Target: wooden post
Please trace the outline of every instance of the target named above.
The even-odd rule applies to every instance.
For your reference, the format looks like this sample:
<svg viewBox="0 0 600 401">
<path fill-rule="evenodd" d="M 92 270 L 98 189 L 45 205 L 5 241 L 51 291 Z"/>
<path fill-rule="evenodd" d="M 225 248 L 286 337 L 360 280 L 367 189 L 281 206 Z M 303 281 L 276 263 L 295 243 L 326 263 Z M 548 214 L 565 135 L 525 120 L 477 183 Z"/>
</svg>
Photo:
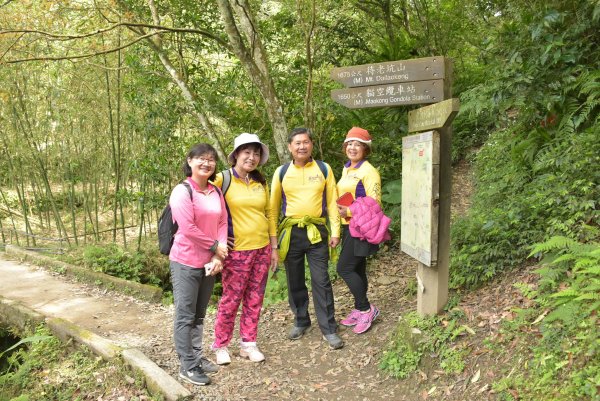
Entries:
<svg viewBox="0 0 600 401">
<path fill-rule="evenodd" d="M 437 266 L 430 267 L 418 261 L 417 272 L 417 279 L 422 287 L 418 290 L 417 301 L 417 311 L 421 316 L 437 314 L 442 310 L 448 299 L 448 289 L 450 254 L 450 225 L 452 176 L 451 163 L 451 143 L 452 131 L 451 124 L 445 122 L 443 127 L 437 129 L 440 133 L 439 178 L 439 204 L 437 260 Z M 446 70 L 444 84 L 444 100 L 452 98 L 452 60 L 446 59 Z"/>
</svg>

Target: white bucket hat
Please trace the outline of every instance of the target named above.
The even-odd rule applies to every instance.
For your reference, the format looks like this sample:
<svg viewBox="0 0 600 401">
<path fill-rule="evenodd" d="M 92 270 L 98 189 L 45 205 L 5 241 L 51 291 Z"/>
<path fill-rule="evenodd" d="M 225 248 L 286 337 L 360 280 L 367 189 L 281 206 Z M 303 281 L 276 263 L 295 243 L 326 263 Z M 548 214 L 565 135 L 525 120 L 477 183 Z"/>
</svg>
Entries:
<svg viewBox="0 0 600 401">
<path fill-rule="evenodd" d="M 235 164 L 234 154 L 239 147 L 243 145 L 252 143 L 256 143 L 260 145 L 262 149 L 261 158 L 258 164 L 263 166 L 267 161 L 269 157 L 269 148 L 263 143 L 259 139 L 258 135 L 249 133 L 243 133 L 234 138 L 234 147 L 232 152 L 228 156 L 228 161 L 231 166 Z"/>
</svg>

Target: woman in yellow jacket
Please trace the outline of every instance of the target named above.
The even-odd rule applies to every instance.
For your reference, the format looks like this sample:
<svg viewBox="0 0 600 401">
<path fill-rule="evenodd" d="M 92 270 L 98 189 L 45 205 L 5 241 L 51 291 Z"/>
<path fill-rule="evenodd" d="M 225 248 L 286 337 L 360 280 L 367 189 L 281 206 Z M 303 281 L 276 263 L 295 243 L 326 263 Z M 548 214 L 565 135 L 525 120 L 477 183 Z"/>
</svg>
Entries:
<svg viewBox="0 0 600 401">
<path fill-rule="evenodd" d="M 228 158 L 232 168 L 216 175 L 215 185 L 223 188 L 224 176 L 229 175 L 230 183 L 225 193 L 225 201 L 229 216 L 228 227 L 228 238 L 233 238 L 234 244 L 223 264 L 222 277 L 223 293 L 219 304 L 215 326 L 215 340 L 212 347 L 215 352 L 217 365 L 229 364 L 231 360 L 227 347 L 232 339 L 236 315 L 241 302 L 242 308 L 240 323 L 240 356 L 257 363 L 266 359 L 256 344 L 257 328 L 268 276 L 269 266 L 273 270 L 277 267 L 278 259 L 277 250 L 273 250 L 270 243 L 270 237 L 276 235 L 276 227 L 270 223 L 269 193 L 266 180 L 256 168 L 267 162 L 269 155 L 268 147 L 254 134 L 242 133 L 234 140 L 234 148 Z"/>
<path fill-rule="evenodd" d="M 342 325 L 353 327 L 354 333 L 359 334 L 366 332 L 379 314 L 379 309 L 370 303 L 367 296 L 368 282 L 366 271 L 366 257 L 373 254 L 378 250 L 378 246 L 351 236 L 349 228 L 349 222 L 352 217 L 348 206 L 338 204 L 342 225 L 342 246 L 337 265 L 337 271 L 347 284 L 354 298 L 354 308 L 346 318 L 340 321 Z M 343 145 L 348 161 L 344 166 L 341 178 L 336 185 L 340 197 L 349 192 L 353 199 L 368 196 L 374 199 L 381 204 L 381 181 L 379 173 L 369 162 L 366 158 L 371 152 L 372 139 L 368 131 L 359 127 L 353 127 L 348 132 Z"/>
</svg>

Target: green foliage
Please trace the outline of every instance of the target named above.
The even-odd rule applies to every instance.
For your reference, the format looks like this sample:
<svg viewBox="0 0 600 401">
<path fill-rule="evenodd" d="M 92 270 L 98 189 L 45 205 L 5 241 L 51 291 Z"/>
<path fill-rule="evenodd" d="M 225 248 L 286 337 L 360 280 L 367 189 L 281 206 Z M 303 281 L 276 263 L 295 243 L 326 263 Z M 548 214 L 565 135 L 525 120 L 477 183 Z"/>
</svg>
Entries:
<svg viewBox="0 0 600 401">
<path fill-rule="evenodd" d="M 540 287 L 536 295 L 539 302 L 552 310 L 545 319 L 546 323 L 555 323 L 570 326 L 576 325 L 580 319 L 589 319 L 600 307 L 600 243 L 595 242 L 585 243 L 580 243 L 565 237 L 557 236 L 533 247 L 531 256 L 542 252 L 547 254 L 541 269 L 535 270 L 540 276 Z"/>
<path fill-rule="evenodd" d="M 149 238 L 141 243 L 140 251 L 129 251 L 116 244 L 111 243 L 107 244 L 89 245 L 84 247 L 71 249 L 68 254 L 60 258 L 70 263 L 81 264 L 96 271 L 125 279 L 159 287 L 168 292 L 172 290 L 168 259 L 158 252 L 155 238 Z"/>
<path fill-rule="evenodd" d="M 538 329 L 540 339 L 530 346 L 531 361 L 525 371 L 511 379 L 507 378 L 495 384 L 495 390 L 502 391 L 511 388 L 515 388 L 524 399 L 536 399 L 543 395 L 548 398 L 569 400 L 598 399 L 597 389 L 600 382 L 600 365 L 598 364 L 600 348 L 600 338 L 597 312 L 600 307 L 600 243 L 596 242 L 581 243 L 564 236 L 557 236 L 533 246 L 530 256 L 544 255 L 541 268 L 534 271 L 541 277 L 536 290 L 520 284 L 521 291 L 535 302 L 536 307 L 521 311 L 515 321 L 504 325 L 505 335 L 511 339 L 525 328 L 529 331 Z"/>
<path fill-rule="evenodd" d="M 141 256 L 137 254 L 132 254 L 123 250 L 122 248 L 115 244 L 109 244 L 104 246 L 91 245 L 85 248 L 83 254 L 83 261 L 86 267 L 89 267 L 96 271 L 125 279 L 140 282 L 140 272 L 142 269 Z"/>
<path fill-rule="evenodd" d="M 415 312 L 411 312 L 403 317 L 391 337 L 390 343 L 384 352 L 379 367 L 397 378 L 405 378 L 417 370 L 424 357 L 432 358 L 434 362 L 438 363 L 441 369 L 448 373 L 460 373 L 464 370 L 465 364 L 464 358 L 470 353 L 464 345 L 452 342 L 459 336 L 467 332 L 473 333 L 472 329 L 460 324 L 458 315 L 449 314 L 446 321 L 440 316 L 421 317 Z"/>
<path fill-rule="evenodd" d="M 281 302 L 286 301 L 287 299 L 287 284 L 285 271 L 277 271 L 276 273 L 272 273 L 268 279 L 265 294 L 263 305 L 267 306 Z"/>
<path fill-rule="evenodd" d="M 391 224 L 389 230 L 392 232 L 398 241 L 401 230 L 401 213 L 402 191 L 402 179 L 396 179 L 398 180 L 389 181 L 382 186 L 382 195 L 381 197 L 385 214 L 391 218 Z"/>
<path fill-rule="evenodd" d="M 140 377 L 133 379 L 128 375 L 135 376 L 127 371 L 125 366 L 115 361 L 107 363 L 84 348 L 73 350 L 72 344 L 61 343 L 56 337 L 51 336 L 49 330 L 44 327 L 40 327 L 32 335 L 22 339 L 9 356 L 10 367 L 5 371 L 0 372 L 0 400 L 37 400 L 41 401 L 70 400 L 82 399 L 82 394 L 86 397 L 101 398 L 115 388 L 128 389 L 129 393 L 135 396 L 143 396 L 147 399 L 153 399 L 144 388 Z"/>
<path fill-rule="evenodd" d="M 568 4 L 560 1 L 542 2 L 535 1 L 525 7 L 515 3 L 506 9 L 507 18 L 498 28 L 498 37 L 490 45 L 490 51 L 507 59 L 489 72 L 493 78 L 471 90 L 474 98 L 489 98 L 480 109 L 470 104 L 469 115 L 483 115 L 484 126 L 489 127 L 488 111 L 496 116 L 496 129 L 476 156 L 477 181 L 473 204 L 468 216 L 457 220 L 452 228 L 452 281 L 455 286 L 479 285 L 503 270 L 516 266 L 527 257 L 529 245 L 556 235 L 563 235 L 575 239 L 591 238 L 586 226 L 599 223 L 600 173 L 596 167 L 600 162 L 600 143 L 597 139 L 600 126 L 598 110 L 600 77 L 598 70 L 599 49 L 590 44 L 600 39 L 597 28 L 598 17 L 593 1 L 579 0 Z"/>
</svg>

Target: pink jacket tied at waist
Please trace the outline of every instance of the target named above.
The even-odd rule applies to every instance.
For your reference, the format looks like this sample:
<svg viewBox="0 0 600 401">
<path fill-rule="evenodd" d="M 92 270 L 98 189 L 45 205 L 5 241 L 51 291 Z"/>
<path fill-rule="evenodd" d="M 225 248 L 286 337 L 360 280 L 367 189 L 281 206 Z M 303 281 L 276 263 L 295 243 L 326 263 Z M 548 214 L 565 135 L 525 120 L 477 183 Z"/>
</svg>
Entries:
<svg viewBox="0 0 600 401">
<path fill-rule="evenodd" d="M 391 239 L 388 229 L 392 220 L 384 214 L 380 206 L 376 200 L 368 196 L 358 198 L 349 206 L 352 216 L 349 226 L 350 233 L 353 237 L 361 239 L 373 244 L 379 244 L 386 240 Z"/>
</svg>

